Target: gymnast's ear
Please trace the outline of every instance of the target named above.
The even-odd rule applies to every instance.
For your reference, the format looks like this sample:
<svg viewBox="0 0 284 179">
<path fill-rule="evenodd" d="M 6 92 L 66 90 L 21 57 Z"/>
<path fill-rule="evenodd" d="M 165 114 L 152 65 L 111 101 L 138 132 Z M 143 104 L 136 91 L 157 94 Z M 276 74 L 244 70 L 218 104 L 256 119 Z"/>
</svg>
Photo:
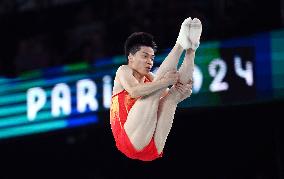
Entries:
<svg viewBox="0 0 284 179">
<path fill-rule="evenodd" d="M 134 59 L 133 58 L 134 56 L 130 53 L 129 52 L 128 59 L 128 63 L 133 62 Z"/>
</svg>

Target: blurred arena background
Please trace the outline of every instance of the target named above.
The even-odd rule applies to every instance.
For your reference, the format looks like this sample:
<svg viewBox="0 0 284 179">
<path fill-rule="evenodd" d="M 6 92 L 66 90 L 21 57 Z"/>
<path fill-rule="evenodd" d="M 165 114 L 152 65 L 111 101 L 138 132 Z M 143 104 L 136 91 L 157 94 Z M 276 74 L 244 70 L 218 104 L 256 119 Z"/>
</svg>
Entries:
<svg viewBox="0 0 284 179">
<path fill-rule="evenodd" d="M 0 178 L 78 178 L 82 179 L 137 178 L 254 179 L 284 179 L 284 140 L 283 123 L 284 97 L 284 0 L 263 1 L 249 0 L 201 0 L 197 1 L 185 0 L 123 0 L 119 1 L 111 0 L 98 1 L 84 0 L 0 0 Z M 118 66 L 124 63 L 123 48 L 124 41 L 134 31 L 145 31 L 153 34 L 158 45 L 158 50 L 155 65 L 159 65 L 176 40 L 182 21 L 188 16 L 200 18 L 203 25 L 201 45 L 197 51 L 195 63 L 194 86 L 192 97 L 180 103 L 175 115 L 175 120 L 164 151 L 164 157 L 152 162 L 142 162 L 128 159 L 116 149 L 109 124 L 109 106 L 113 77 Z"/>
</svg>

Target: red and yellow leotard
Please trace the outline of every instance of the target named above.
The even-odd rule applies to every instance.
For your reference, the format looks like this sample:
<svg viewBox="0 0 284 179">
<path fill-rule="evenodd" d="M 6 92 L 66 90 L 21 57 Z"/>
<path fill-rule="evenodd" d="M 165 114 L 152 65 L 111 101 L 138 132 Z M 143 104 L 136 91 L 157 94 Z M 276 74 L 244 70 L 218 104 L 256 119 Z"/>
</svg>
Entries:
<svg viewBox="0 0 284 179">
<path fill-rule="evenodd" d="M 126 90 L 124 90 L 119 93 L 112 96 L 112 101 L 110 109 L 110 122 L 112 131 L 115 141 L 117 148 L 128 157 L 134 159 L 138 159 L 144 161 L 150 161 L 162 156 L 162 154 L 159 155 L 157 149 L 155 145 L 154 138 L 151 139 L 150 143 L 141 150 L 139 151 L 136 150 L 128 137 L 124 129 L 124 125 L 127 119 L 128 113 L 132 107 L 139 98 L 131 98 L 129 94 Z M 149 82 L 151 81 L 146 78 L 145 82 Z"/>
</svg>

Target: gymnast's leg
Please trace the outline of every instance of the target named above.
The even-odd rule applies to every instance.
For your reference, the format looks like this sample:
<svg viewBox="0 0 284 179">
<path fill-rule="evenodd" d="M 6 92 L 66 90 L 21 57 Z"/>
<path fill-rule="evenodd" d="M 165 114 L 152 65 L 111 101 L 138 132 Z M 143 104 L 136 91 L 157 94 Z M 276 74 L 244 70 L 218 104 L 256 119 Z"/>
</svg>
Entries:
<svg viewBox="0 0 284 179">
<path fill-rule="evenodd" d="M 181 95 L 173 85 L 165 97 L 161 99 L 159 106 L 158 113 L 158 117 L 156 130 L 154 136 L 155 143 L 159 154 L 161 153 L 165 145 L 166 140 L 172 126 L 175 111 L 178 103 L 191 95 L 191 89 L 187 89 L 187 93 L 185 95 Z M 195 51 L 198 47 L 200 38 L 202 31 L 202 25 L 199 19 L 195 18 L 190 22 L 189 37 L 191 44 L 191 48 L 186 51 L 185 59 L 184 59 L 183 63 L 179 69 L 180 79 L 180 83 L 186 84 L 192 81 L 194 65 Z"/>
<path fill-rule="evenodd" d="M 191 91 L 185 96 L 184 96 L 178 92 L 176 88 L 172 86 L 168 94 L 161 99 L 159 105 L 157 118 L 157 125 L 154 136 L 154 140 L 159 154 L 161 153 L 165 145 L 167 137 L 171 129 L 177 105 L 180 102 L 184 99 L 190 96 L 191 92 Z M 188 84 L 191 80 L 192 82 L 193 75 L 194 61 L 195 53 L 192 49 L 188 49 L 186 53 L 184 60 L 180 68 L 179 69 L 180 78 L 180 82 L 184 84 Z M 187 89 L 190 90 L 192 89 Z"/>
<path fill-rule="evenodd" d="M 157 119 L 157 114 L 159 103 L 160 98 L 162 94 L 166 88 L 165 89 L 161 89 L 147 96 L 145 96 L 135 102 L 128 114 L 127 120 L 124 125 L 124 128 L 130 140 L 134 146 L 137 150 L 141 150 L 147 145 L 148 145 L 153 136 L 156 127 Z M 171 70 L 176 70 L 179 59 L 184 49 L 179 45 L 177 43 L 162 63 L 157 71 L 155 76 L 154 81 L 161 79 L 165 73 Z"/>
</svg>

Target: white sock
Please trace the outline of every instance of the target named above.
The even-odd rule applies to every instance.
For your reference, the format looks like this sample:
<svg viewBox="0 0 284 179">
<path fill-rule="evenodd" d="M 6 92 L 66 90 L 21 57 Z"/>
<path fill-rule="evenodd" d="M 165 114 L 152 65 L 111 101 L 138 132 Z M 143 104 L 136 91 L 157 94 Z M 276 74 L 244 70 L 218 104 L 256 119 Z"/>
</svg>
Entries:
<svg viewBox="0 0 284 179">
<path fill-rule="evenodd" d="M 196 18 L 194 18 L 191 22 L 189 26 L 190 27 L 189 30 L 189 38 L 192 44 L 191 48 L 194 50 L 196 50 L 199 46 L 200 42 L 200 38 L 202 31 L 202 25 L 200 20 Z"/>
<path fill-rule="evenodd" d="M 190 17 L 186 19 L 185 19 L 182 24 L 180 30 L 176 43 L 180 44 L 184 50 L 185 49 L 191 48 L 191 43 L 189 39 L 189 26 L 192 20 Z"/>
</svg>

